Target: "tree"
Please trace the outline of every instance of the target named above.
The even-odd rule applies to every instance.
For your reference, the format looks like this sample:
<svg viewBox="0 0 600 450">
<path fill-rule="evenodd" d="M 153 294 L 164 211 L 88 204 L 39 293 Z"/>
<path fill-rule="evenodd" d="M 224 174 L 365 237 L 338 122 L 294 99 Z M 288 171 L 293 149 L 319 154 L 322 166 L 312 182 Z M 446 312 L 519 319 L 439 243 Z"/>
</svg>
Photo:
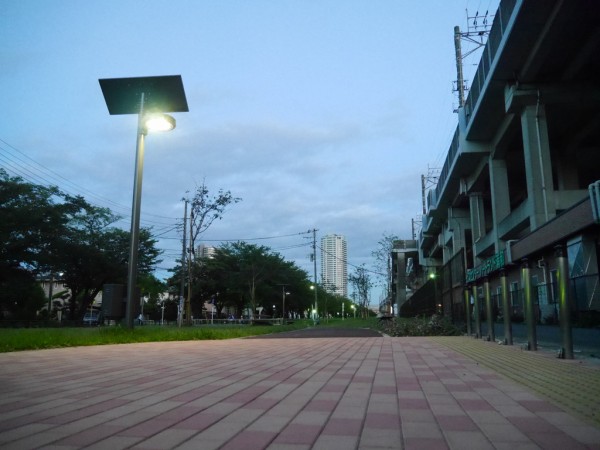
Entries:
<svg viewBox="0 0 600 450">
<path fill-rule="evenodd" d="M 282 285 L 291 292 L 286 301 L 286 311 L 301 312 L 310 305 L 311 292 L 309 288 L 310 284 L 307 273 L 299 268 L 292 262 L 284 260 L 282 256 L 273 252 L 267 247 L 240 242 L 226 244 L 217 249 L 213 256 L 196 260 L 193 267 L 192 307 L 196 316 L 200 313 L 204 302 L 214 301 L 219 314 L 223 308 L 234 308 L 239 318 L 247 307 L 254 313 L 258 307 L 262 306 L 268 309 L 271 304 L 279 305 L 282 300 Z M 170 282 L 174 284 L 178 278 L 174 277 Z"/>
<path fill-rule="evenodd" d="M 363 265 L 356 268 L 354 274 L 349 275 L 349 281 L 352 285 L 357 298 L 361 315 L 365 318 L 368 316 L 369 302 L 369 291 L 373 286 L 366 268 Z"/>
<path fill-rule="evenodd" d="M 195 242 L 198 237 L 208 229 L 215 220 L 221 219 L 227 207 L 231 204 L 240 202 L 243 199 L 233 196 L 230 191 L 219 190 L 217 194 L 211 196 L 204 180 L 202 185 L 197 188 L 193 198 L 190 203 L 191 208 L 190 223 L 191 230 L 190 235 L 191 237 L 190 248 L 195 249 Z"/>
<path fill-rule="evenodd" d="M 72 206 L 68 204 L 58 204 L 54 201 L 61 198 L 62 194 L 57 188 L 40 186 L 24 182 L 20 177 L 10 177 L 4 170 L 0 169 L 0 280 L 10 278 L 9 274 L 14 270 L 24 269 L 35 275 L 47 270 L 57 242 L 57 238 L 62 234 L 68 221 L 66 213 Z"/>
<path fill-rule="evenodd" d="M 385 289 L 386 295 L 391 298 L 392 263 L 391 265 L 391 254 L 394 247 L 394 241 L 400 240 L 396 235 L 383 233 L 382 238 L 379 240 L 377 249 L 372 252 L 372 255 L 375 259 L 375 269 L 381 279 L 381 283 Z"/>
<path fill-rule="evenodd" d="M 189 267 L 191 271 L 191 263 L 195 258 L 195 244 L 197 237 L 207 230 L 215 220 L 221 219 L 226 209 L 230 204 L 239 202 L 242 198 L 234 197 L 230 191 L 219 190 L 217 195 L 211 195 L 204 179 L 202 185 L 198 187 L 191 202 L 190 223 L 190 241 L 189 248 L 191 249 L 189 259 Z M 184 310 L 185 308 L 188 324 L 192 314 L 191 298 L 186 298 Z M 182 270 L 180 280 L 185 280 Z M 188 280 L 188 287 L 192 286 L 191 280 Z M 192 274 L 189 274 L 190 279 Z"/>
<path fill-rule="evenodd" d="M 25 292 L 23 285 L 27 283 L 37 283 L 36 277 L 62 272 L 65 284 L 71 291 L 69 312 L 71 320 L 81 316 L 105 283 L 110 282 L 121 282 L 125 280 L 129 245 L 129 233 L 111 226 L 118 218 L 109 209 L 92 206 L 83 197 L 64 194 L 58 188 L 40 186 L 29 183 L 18 177 L 9 177 L 7 173 L 0 169 L 0 255 L 0 283 L 4 289 Z M 140 231 L 140 250 L 138 270 L 143 274 L 152 270 L 160 253 L 155 247 L 156 242 L 147 228 Z M 2 308 L 10 312 L 10 305 L 2 304 Z"/>
</svg>

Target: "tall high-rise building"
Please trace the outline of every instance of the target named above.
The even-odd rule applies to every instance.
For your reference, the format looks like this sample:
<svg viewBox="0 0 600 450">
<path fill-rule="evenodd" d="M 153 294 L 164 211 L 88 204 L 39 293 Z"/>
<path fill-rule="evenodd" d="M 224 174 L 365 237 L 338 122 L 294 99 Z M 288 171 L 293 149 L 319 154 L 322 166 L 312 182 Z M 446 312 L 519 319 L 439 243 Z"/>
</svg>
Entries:
<svg viewBox="0 0 600 450">
<path fill-rule="evenodd" d="M 347 244 L 344 236 L 334 234 L 330 234 L 321 238 L 321 278 L 323 286 L 327 292 L 347 297 L 348 293 L 347 256 Z"/>
<path fill-rule="evenodd" d="M 196 248 L 195 255 L 198 258 L 213 258 L 215 254 L 216 250 L 216 247 L 203 244 L 201 244 Z"/>
</svg>

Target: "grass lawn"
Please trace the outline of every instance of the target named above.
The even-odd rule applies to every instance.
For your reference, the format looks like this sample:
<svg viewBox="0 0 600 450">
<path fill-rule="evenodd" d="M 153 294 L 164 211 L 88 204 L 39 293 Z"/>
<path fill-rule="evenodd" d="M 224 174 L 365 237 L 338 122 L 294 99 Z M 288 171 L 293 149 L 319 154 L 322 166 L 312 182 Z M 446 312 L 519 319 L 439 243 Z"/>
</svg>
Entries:
<svg viewBox="0 0 600 450">
<path fill-rule="evenodd" d="M 166 341 L 205 340 L 228 339 L 295 330 L 313 326 L 312 321 L 302 320 L 289 325 L 263 326 L 235 325 L 203 325 L 191 327 L 161 326 L 139 326 L 129 329 L 118 326 L 102 327 L 28 328 L 0 328 L 0 352 L 7 352 L 64 347 Z M 346 327 L 377 328 L 377 319 L 370 319 L 332 319 L 328 321 L 322 320 L 318 327 Z"/>
</svg>

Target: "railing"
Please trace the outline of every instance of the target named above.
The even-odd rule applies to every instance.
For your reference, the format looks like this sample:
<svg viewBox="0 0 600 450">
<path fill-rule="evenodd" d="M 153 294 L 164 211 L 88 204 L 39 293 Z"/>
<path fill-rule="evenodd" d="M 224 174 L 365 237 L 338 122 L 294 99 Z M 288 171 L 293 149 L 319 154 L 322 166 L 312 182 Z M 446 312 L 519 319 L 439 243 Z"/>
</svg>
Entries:
<svg viewBox="0 0 600 450">
<path fill-rule="evenodd" d="M 516 5 L 517 0 L 502 0 L 493 21 L 488 40 L 484 48 L 480 62 L 471 85 L 465 105 L 467 120 L 470 121 L 473 112 L 486 83 L 489 73 L 503 37 L 506 30 L 506 27 Z M 437 208 L 437 203 L 440 199 L 452 166 L 459 152 L 459 127 L 457 126 L 449 148 L 447 156 L 439 176 L 435 190 L 430 190 L 427 197 L 428 203 L 428 210 Z"/>
<path fill-rule="evenodd" d="M 489 75 L 490 69 L 495 58 L 506 29 L 507 25 L 516 5 L 517 0 L 502 0 L 493 21 L 488 40 L 484 48 L 480 62 L 470 87 L 468 95 L 465 104 L 465 108 L 467 112 L 467 117 L 470 122 L 471 118 Z"/>
</svg>

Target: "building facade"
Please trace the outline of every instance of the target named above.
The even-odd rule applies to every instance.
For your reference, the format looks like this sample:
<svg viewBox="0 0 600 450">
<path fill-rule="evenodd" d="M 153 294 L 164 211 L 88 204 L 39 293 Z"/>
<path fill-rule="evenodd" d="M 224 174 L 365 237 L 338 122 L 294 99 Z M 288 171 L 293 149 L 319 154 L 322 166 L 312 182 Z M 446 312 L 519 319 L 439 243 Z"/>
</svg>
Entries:
<svg viewBox="0 0 600 450">
<path fill-rule="evenodd" d="M 600 110 L 600 56 L 600 2 L 581 0 L 558 1 L 502 0 L 496 13 L 489 37 L 465 102 L 458 110 L 458 123 L 436 186 L 427 193 L 427 209 L 418 239 L 419 260 L 430 280 L 442 312 L 455 321 L 467 321 L 472 314 L 483 320 L 503 318 L 510 314 L 511 320 L 550 324 L 561 322 L 561 302 L 566 300 L 571 319 L 583 323 L 600 315 L 599 250 Z"/>
<path fill-rule="evenodd" d="M 216 252 L 216 247 L 203 244 L 200 244 L 196 249 L 196 250 L 195 254 L 196 258 L 213 258 Z"/>
<path fill-rule="evenodd" d="M 342 296 L 347 298 L 348 294 L 347 251 L 347 245 L 345 237 L 337 234 L 330 234 L 321 238 L 321 281 L 324 288 L 327 292 Z"/>
</svg>

